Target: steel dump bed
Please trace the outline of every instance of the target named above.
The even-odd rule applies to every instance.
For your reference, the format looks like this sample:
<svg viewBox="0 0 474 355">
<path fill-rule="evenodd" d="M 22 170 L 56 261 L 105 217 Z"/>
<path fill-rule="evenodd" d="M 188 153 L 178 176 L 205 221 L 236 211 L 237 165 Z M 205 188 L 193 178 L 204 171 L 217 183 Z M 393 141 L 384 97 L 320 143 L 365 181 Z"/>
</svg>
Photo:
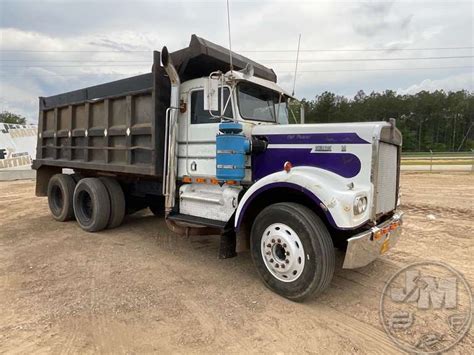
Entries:
<svg viewBox="0 0 474 355">
<path fill-rule="evenodd" d="M 163 156 L 164 124 L 166 110 L 169 105 L 170 84 L 164 70 L 159 64 L 159 52 L 154 52 L 154 63 L 152 73 L 129 78 L 58 95 L 44 98 L 40 96 L 40 109 L 38 131 L 37 158 L 32 166 L 37 169 L 45 165 L 66 168 L 146 175 L 161 176 Z"/>
<path fill-rule="evenodd" d="M 170 99 L 170 84 L 164 68 L 160 64 L 160 53 L 156 51 L 153 54 L 153 64 L 151 73 L 141 75 L 53 96 L 39 98 L 39 115 L 37 155 L 32 168 L 39 169 L 45 166 L 83 170 L 93 170 L 123 174 L 132 174 L 162 178 L 165 129 L 165 118 Z M 229 70 L 229 50 L 193 35 L 189 46 L 170 54 L 182 81 L 209 75 L 213 71 L 220 70 L 225 71 Z M 276 75 L 272 70 L 233 52 L 233 64 L 236 69 L 243 69 L 247 63 L 252 63 L 255 69 L 255 75 L 276 82 Z"/>
</svg>

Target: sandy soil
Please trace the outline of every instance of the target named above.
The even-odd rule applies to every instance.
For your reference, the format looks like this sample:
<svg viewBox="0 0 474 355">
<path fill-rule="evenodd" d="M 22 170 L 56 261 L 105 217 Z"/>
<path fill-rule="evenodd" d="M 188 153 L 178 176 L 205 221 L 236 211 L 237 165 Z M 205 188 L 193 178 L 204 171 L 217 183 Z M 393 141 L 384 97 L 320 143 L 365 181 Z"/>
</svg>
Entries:
<svg viewBox="0 0 474 355">
<path fill-rule="evenodd" d="M 83 232 L 75 222 L 57 223 L 49 215 L 46 198 L 34 198 L 34 185 L 32 181 L 0 182 L 0 353 L 52 352 L 57 353 L 127 353 L 160 352 L 198 353 L 207 352 L 295 353 L 308 352 L 351 353 L 400 353 L 383 331 L 378 315 L 380 294 L 386 280 L 403 265 L 419 260 L 441 260 L 461 271 L 470 283 L 474 282 L 474 254 L 473 229 L 474 174 L 442 174 L 404 173 L 402 177 L 403 208 L 406 214 L 403 236 L 396 248 L 365 268 L 354 270 L 341 270 L 342 254 L 338 254 L 338 268 L 330 288 L 320 297 L 301 304 L 290 302 L 267 290 L 259 280 L 248 253 L 223 261 L 217 259 L 218 239 L 214 237 L 178 238 L 168 233 L 162 220 L 145 213 L 128 217 L 125 224 L 118 229 L 94 234 Z M 474 345 L 472 333 L 452 350 L 456 353 L 470 353 Z"/>
</svg>

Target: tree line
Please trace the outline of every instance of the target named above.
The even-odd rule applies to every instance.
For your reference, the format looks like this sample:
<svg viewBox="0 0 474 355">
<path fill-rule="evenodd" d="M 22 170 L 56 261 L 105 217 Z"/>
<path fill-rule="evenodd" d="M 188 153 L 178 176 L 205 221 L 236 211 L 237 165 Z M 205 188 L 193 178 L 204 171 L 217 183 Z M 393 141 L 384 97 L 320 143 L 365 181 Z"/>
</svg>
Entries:
<svg viewBox="0 0 474 355">
<path fill-rule="evenodd" d="M 329 92 L 325 92 L 316 96 L 314 100 L 303 99 L 302 102 L 305 108 L 305 123 L 361 122 L 386 120 L 394 117 L 397 121 L 397 126 L 403 134 L 403 151 L 463 151 L 474 149 L 474 94 L 464 90 L 453 92 L 445 92 L 441 90 L 432 92 L 422 91 L 413 95 L 400 95 L 390 89 L 380 93 L 374 91 L 368 95 L 362 89 L 352 99 Z"/>
<path fill-rule="evenodd" d="M 397 126 L 403 134 L 403 151 L 468 151 L 474 148 L 474 94 L 465 90 L 453 92 L 445 92 L 441 90 L 432 92 L 422 91 L 413 95 L 401 95 L 391 90 L 387 90 L 381 93 L 373 92 L 368 95 L 361 89 L 352 99 L 326 91 L 316 96 L 314 100 L 303 99 L 302 103 L 305 109 L 305 123 L 361 122 L 386 120 L 394 117 L 397 121 Z M 27 118 L 5 111 L 0 113 L 0 122 L 25 124 Z M 299 121 L 299 110 L 296 109 L 298 105 L 290 107 L 295 119 Z"/>
<path fill-rule="evenodd" d="M 0 123 L 19 124 L 25 125 L 27 121 L 26 118 L 20 115 L 10 112 L 6 111 L 2 111 L 1 113 L 0 111 Z"/>
</svg>

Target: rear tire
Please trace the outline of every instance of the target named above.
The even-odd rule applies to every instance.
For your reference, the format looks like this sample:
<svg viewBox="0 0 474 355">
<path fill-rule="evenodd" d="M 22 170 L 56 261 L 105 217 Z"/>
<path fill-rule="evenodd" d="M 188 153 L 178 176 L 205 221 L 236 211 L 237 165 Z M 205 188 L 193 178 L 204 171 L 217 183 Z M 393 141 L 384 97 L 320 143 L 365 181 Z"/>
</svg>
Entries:
<svg viewBox="0 0 474 355">
<path fill-rule="evenodd" d="M 80 181 L 82 177 L 77 173 L 74 173 L 70 175 L 74 180 L 76 184 Z"/>
<path fill-rule="evenodd" d="M 76 184 L 74 180 L 70 175 L 62 174 L 57 174 L 52 176 L 48 184 L 48 192 L 47 192 L 49 208 L 54 219 L 61 222 L 71 220 L 74 218 L 73 199 L 74 191 Z"/>
<path fill-rule="evenodd" d="M 123 221 L 125 214 L 125 197 L 122 189 L 120 185 L 116 179 L 109 177 L 100 177 L 99 179 L 105 186 L 107 190 L 109 196 L 110 202 L 110 215 L 107 227 L 109 229 L 115 228 L 121 225 Z"/>
<path fill-rule="evenodd" d="M 83 230 L 90 232 L 96 232 L 106 228 L 110 217 L 111 203 L 107 189 L 103 183 L 97 178 L 85 178 L 80 180 L 75 189 L 74 194 L 74 210 L 77 222 Z"/>
<path fill-rule="evenodd" d="M 251 254 L 257 270 L 265 285 L 272 290 L 282 296 L 295 301 L 301 301 L 312 295 L 318 295 L 329 286 L 333 276 L 335 265 L 334 247 L 328 231 L 321 219 L 307 207 L 294 203 L 278 203 L 267 207 L 257 216 L 251 230 Z"/>
</svg>

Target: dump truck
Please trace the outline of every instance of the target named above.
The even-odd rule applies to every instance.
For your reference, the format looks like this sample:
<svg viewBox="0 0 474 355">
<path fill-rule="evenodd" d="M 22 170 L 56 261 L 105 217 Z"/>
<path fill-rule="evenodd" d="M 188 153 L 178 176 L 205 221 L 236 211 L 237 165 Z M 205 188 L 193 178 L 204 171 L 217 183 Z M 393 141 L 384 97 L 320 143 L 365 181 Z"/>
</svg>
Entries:
<svg viewBox="0 0 474 355">
<path fill-rule="evenodd" d="M 161 52 L 154 51 L 151 73 L 48 97 L 40 97 L 37 154 L 33 166 L 37 173 L 36 196 L 47 196 L 51 215 L 58 221 L 76 220 L 81 229 L 90 232 L 119 227 L 127 214 L 146 208 L 156 215 L 166 219 L 166 225 L 177 235 L 220 235 L 219 258 L 235 257 L 240 251 L 249 250 L 258 273 L 266 286 L 288 299 L 299 301 L 322 292 L 329 286 L 335 269 L 335 247 L 346 251 L 342 268 L 358 268 L 367 265 L 396 244 L 401 233 L 402 213 L 398 208 L 400 161 L 402 137 L 393 120 L 359 123 L 299 124 L 292 122 L 287 105 L 294 97 L 277 84 L 277 76 L 273 70 L 193 34 L 189 46 L 171 53 L 164 46 Z"/>
</svg>

